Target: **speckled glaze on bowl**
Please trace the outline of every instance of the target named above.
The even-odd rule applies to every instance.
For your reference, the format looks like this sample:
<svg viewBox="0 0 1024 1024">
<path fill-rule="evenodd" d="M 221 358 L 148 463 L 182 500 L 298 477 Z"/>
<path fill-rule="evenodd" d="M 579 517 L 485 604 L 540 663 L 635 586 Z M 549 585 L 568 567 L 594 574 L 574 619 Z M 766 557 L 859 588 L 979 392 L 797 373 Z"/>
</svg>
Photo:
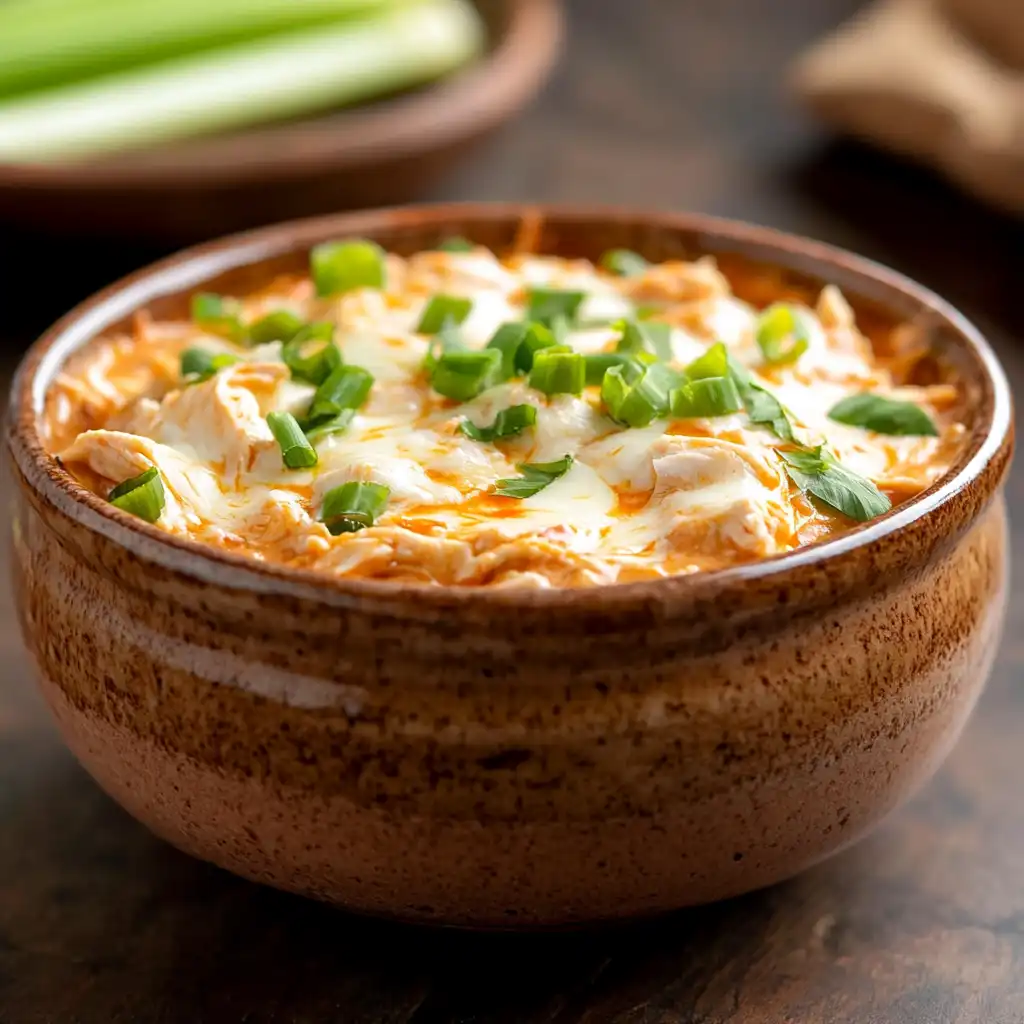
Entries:
<svg viewBox="0 0 1024 1024">
<path fill-rule="evenodd" d="M 455 232 L 500 249 L 510 243 L 528 209 L 508 206 L 453 206 L 357 214 L 280 226 L 195 249 L 122 281 L 63 318 L 28 354 L 14 385 L 7 433 L 16 485 L 13 563 L 22 625 L 44 692 L 70 747 L 105 789 L 141 821 L 180 848 L 247 877 L 357 909 L 412 919 L 491 927 L 554 925 L 652 912 L 725 897 L 788 877 L 865 833 L 930 775 L 956 739 L 980 691 L 996 648 L 1006 589 L 1006 529 L 1000 489 L 1013 451 L 1011 409 L 1005 378 L 980 335 L 942 300 L 895 274 L 845 253 L 768 230 L 695 216 L 566 209 L 543 210 L 540 250 L 593 257 L 610 246 L 634 247 L 653 259 L 713 252 L 726 268 L 765 264 L 788 289 L 835 281 L 868 321 L 917 319 L 963 377 L 973 408 L 969 442 L 955 469 L 915 501 L 839 539 L 742 568 L 657 582 L 562 592 L 472 591 L 370 582 L 341 582 L 259 564 L 169 537 L 85 492 L 43 450 L 35 428 L 45 389 L 68 354 L 146 306 L 158 317 L 180 312 L 195 288 L 246 289 L 304 261 L 309 246 L 336 235 L 364 234 L 407 253 Z"/>
</svg>

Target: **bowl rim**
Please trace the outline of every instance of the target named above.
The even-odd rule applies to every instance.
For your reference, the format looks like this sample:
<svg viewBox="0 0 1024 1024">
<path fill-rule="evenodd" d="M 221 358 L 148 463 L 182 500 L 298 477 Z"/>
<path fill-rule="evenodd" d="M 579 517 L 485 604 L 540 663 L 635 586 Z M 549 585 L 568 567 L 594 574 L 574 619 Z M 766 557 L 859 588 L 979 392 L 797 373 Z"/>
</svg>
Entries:
<svg viewBox="0 0 1024 1024">
<path fill-rule="evenodd" d="M 221 238 L 187 248 L 120 279 L 76 306 L 41 336 L 25 354 L 12 382 L 7 413 L 8 448 L 28 487 L 68 517 L 148 562 L 197 581 L 264 594 L 290 596 L 343 607 L 366 602 L 392 608 L 415 603 L 425 607 L 536 608 L 670 608 L 738 595 L 737 587 L 766 584 L 770 589 L 856 558 L 943 510 L 995 466 L 966 516 L 973 523 L 1001 484 L 1013 447 L 1012 401 L 1006 376 L 981 332 L 944 299 L 896 271 L 842 249 L 763 226 L 704 215 L 617 207 L 516 203 L 453 203 L 408 206 L 330 215 L 285 222 Z M 64 360 L 107 329 L 152 301 L 194 290 L 221 274 L 306 249 L 322 240 L 343 235 L 430 229 L 439 235 L 458 223 L 521 221 L 525 218 L 549 221 L 644 227 L 769 250 L 779 255 L 778 267 L 786 268 L 785 255 L 811 262 L 824 279 L 830 267 L 897 291 L 946 323 L 976 358 L 987 392 L 989 417 L 976 426 L 956 465 L 919 495 L 876 519 L 835 537 L 753 562 L 717 570 L 637 582 L 578 588 L 510 588 L 451 586 L 400 581 L 335 578 L 327 574 L 265 562 L 171 534 L 115 508 L 77 482 L 43 446 L 36 423 L 49 386 Z"/>
<path fill-rule="evenodd" d="M 447 78 L 363 108 L 355 107 L 311 116 L 279 125 L 257 126 L 207 138 L 186 139 L 150 150 L 131 151 L 108 158 L 64 164 L 25 161 L 0 164 L 0 191 L 27 189 L 42 192 L 83 191 L 94 194 L 116 193 L 126 189 L 160 192 L 257 182 L 263 184 L 312 174 L 355 170 L 383 159 L 413 159 L 425 151 L 440 149 L 495 127 L 527 103 L 549 77 L 564 38 L 565 20 L 559 0 L 503 0 L 505 24 L 478 60 Z"/>
</svg>

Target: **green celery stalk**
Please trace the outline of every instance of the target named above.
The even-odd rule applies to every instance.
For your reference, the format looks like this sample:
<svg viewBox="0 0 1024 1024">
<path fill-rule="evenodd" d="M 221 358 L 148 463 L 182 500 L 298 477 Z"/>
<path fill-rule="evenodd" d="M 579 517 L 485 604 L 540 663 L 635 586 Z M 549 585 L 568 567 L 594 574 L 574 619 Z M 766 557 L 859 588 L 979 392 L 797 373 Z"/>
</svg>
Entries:
<svg viewBox="0 0 1024 1024">
<path fill-rule="evenodd" d="M 393 0 L 8 0 L 0 3 L 0 97 L 63 84 L 258 37 L 388 9 Z"/>
<path fill-rule="evenodd" d="M 359 100 L 426 81 L 450 71 L 471 59 L 483 45 L 483 28 L 475 8 L 465 0 L 424 0 L 391 8 L 380 16 L 295 32 L 27 96 L 0 104 L 0 162 L 48 162 L 90 157 L 301 114 Z"/>
</svg>

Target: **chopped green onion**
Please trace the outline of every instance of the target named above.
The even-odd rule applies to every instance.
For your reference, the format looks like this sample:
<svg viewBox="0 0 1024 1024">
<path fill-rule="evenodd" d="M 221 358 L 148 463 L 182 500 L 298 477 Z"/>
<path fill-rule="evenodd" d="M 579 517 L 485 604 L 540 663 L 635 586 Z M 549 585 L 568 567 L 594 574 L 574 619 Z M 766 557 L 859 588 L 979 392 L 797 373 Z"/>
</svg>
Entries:
<svg viewBox="0 0 1024 1024">
<path fill-rule="evenodd" d="M 363 405 L 374 382 L 373 374 L 361 367 L 348 365 L 341 365 L 336 367 L 316 390 L 303 426 L 308 435 L 310 428 L 322 428 L 339 417 L 344 417 L 346 426 L 352 413 Z"/>
<path fill-rule="evenodd" d="M 799 488 L 850 518 L 860 522 L 868 521 L 890 510 L 891 502 L 872 482 L 844 467 L 822 445 L 816 448 L 780 452 L 789 476 Z"/>
<path fill-rule="evenodd" d="M 636 276 L 644 272 L 651 265 L 644 257 L 633 251 L 625 249 L 613 249 L 604 253 L 600 261 L 601 267 L 611 273 L 624 277 Z"/>
<path fill-rule="evenodd" d="M 693 418 L 713 418 L 737 412 L 743 409 L 743 403 L 734 381 L 728 377 L 708 377 L 691 381 L 672 391 L 670 398 L 671 402 L 670 410 L 673 417 L 682 419 Z"/>
<path fill-rule="evenodd" d="M 289 369 L 293 379 L 307 382 L 319 387 L 343 362 L 341 354 L 333 340 L 334 328 L 330 322 L 316 322 L 303 327 L 297 334 L 282 346 L 282 359 Z"/>
<path fill-rule="evenodd" d="M 444 396 L 464 403 L 500 381 L 502 362 L 502 353 L 495 349 L 486 349 L 479 351 L 446 351 L 437 359 L 431 375 L 431 387 Z"/>
<path fill-rule="evenodd" d="M 292 414 L 285 412 L 272 412 L 267 415 L 267 422 L 281 449 L 284 465 L 290 469 L 304 469 L 316 466 L 318 459 L 316 452 Z"/>
<path fill-rule="evenodd" d="M 188 383 L 197 383 L 207 380 L 213 376 L 220 370 L 240 361 L 238 357 L 229 353 L 221 353 L 215 354 L 201 348 L 195 347 L 182 351 L 180 359 L 180 368 L 181 376 L 188 379 Z"/>
<path fill-rule="evenodd" d="M 488 343 L 487 348 L 498 350 L 502 356 L 502 379 L 507 379 L 513 376 L 529 373 L 533 366 L 535 354 L 543 350 L 558 346 L 569 352 L 568 346 L 561 346 L 555 331 L 561 327 L 557 319 L 552 328 L 539 322 L 514 322 L 501 325 Z"/>
<path fill-rule="evenodd" d="M 723 343 L 719 342 L 708 348 L 706 352 L 686 366 L 685 371 L 686 376 L 692 380 L 708 377 L 720 377 L 727 376 L 730 371 L 730 361 L 726 347 Z"/>
<path fill-rule="evenodd" d="M 290 311 L 282 309 L 269 313 L 249 326 L 249 340 L 252 345 L 268 344 L 275 341 L 288 342 L 305 327 L 305 322 L 299 317 Z"/>
<path fill-rule="evenodd" d="M 501 379 L 508 379 L 517 375 L 529 373 L 533 366 L 535 353 L 559 344 L 552 329 L 538 322 L 509 322 L 501 325 L 487 344 L 487 350 L 495 350 L 501 353 Z"/>
<path fill-rule="evenodd" d="M 911 402 L 900 401 L 868 393 L 863 393 L 844 398 L 833 407 L 828 414 L 829 418 L 844 424 L 860 427 L 881 434 L 897 436 L 938 436 L 938 430 L 932 419 L 922 408 Z"/>
<path fill-rule="evenodd" d="M 664 362 L 670 362 L 674 356 L 671 340 L 671 324 L 657 321 L 637 321 L 623 320 L 617 322 L 615 327 L 623 332 L 615 350 L 622 353 L 634 353 L 640 351 L 648 351 Z"/>
<path fill-rule="evenodd" d="M 490 442 L 515 436 L 536 424 L 537 410 L 533 405 L 521 404 L 504 409 L 497 414 L 493 423 L 488 427 L 477 426 L 468 419 L 463 419 L 459 425 L 460 432 L 478 442 Z"/>
<path fill-rule="evenodd" d="M 471 299 L 439 294 L 432 297 L 424 310 L 415 332 L 426 334 L 436 334 L 449 324 L 458 325 L 462 323 L 470 313 L 473 304 Z"/>
<path fill-rule="evenodd" d="M 756 329 L 756 339 L 766 363 L 770 365 L 780 365 L 794 362 L 807 350 L 810 340 L 810 334 L 805 316 L 801 311 L 787 304 L 777 303 L 765 310 L 758 319 Z"/>
<path fill-rule="evenodd" d="M 563 394 L 580 394 L 585 386 L 586 380 L 586 368 L 583 355 L 574 352 L 566 346 L 553 346 L 536 353 L 529 379 L 529 386 L 548 395 Z"/>
<path fill-rule="evenodd" d="M 670 393 L 682 383 L 682 376 L 661 363 L 646 364 L 636 359 L 625 364 L 608 369 L 602 383 L 601 396 L 611 418 L 624 425 L 637 428 L 646 426 L 654 420 L 668 414 L 670 405 Z"/>
<path fill-rule="evenodd" d="M 787 413 L 779 401 L 760 385 L 755 383 L 746 368 L 731 356 L 724 344 L 716 343 L 701 356 L 686 367 L 686 375 L 692 380 L 729 376 L 735 385 L 751 422 L 771 430 L 780 438 L 791 442 L 795 440 L 793 429 Z"/>
<path fill-rule="evenodd" d="M 442 240 L 436 247 L 436 251 L 448 252 L 455 253 L 472 251 L 477 247 L 474 243 L 462 236 L 451 236 Z"/>
<path fill-rule="evenodd" d="M 529 323 L 526 333 L 516 355 L 516 367 L 519 372 L 524 374 L 529 373 L 532 368 L 536 354 L 545 349 L 558 346 L 558 342 L 552 330 L 543 324 L 537 323 Z"/>
<path fill-rule="evenodd" d="M 341 409 L 337 415 L 330 419 L 323 419 L 312 423 L 307 419 L 300 424 L 308 440 L 313 444 L 328 436 L 345 432 L 355 416 L 356 410 L 351 408 Z"/>
<path fill-rule="evenodd" d="M 378 244 L 367 240 L 354 240 L 326 243 L 314 247 L 310 255 L 311 273 L 318 296 L 325 297 L 360 288 L 383 288 L 385 284 L 385 253 Z"/>
<path fill-rule="evenodd" d="M 552 335 L 558 344 L 564 344 L 573 327 L 569 319 L 563 315 L 558 315 L 551 319 L 549 326 Z"/>
<path fill-rule="evenodd" d="M 165 505 L 165 494 L 158 468 L 153 466 L 142 473 L 115 486 L 108 494 L 108 501 L 117 508 L 134 515 L 150 523 L 155 523 L 160 517 Z"/>
<path fill-rule="evenodd" d="M 423 362 L 423 367 L 427 374 L 432 374 L 441 355 L 448 352 L 467 351 L 467 347 L 464 343 L 457 324 L 446 322 L 440 331 L 433 336 L 428 345 L 428 350 Z"/>
<path fill-rule="evenodd" d="M 570 323 L 574 321 L 578 309 L 585 297 L 585 292 L 553 289 L 544 287 L 533 287 L 528 290 L 528 304 L 527 319 L 549 326 L 555 318 L 563 317 Z"/>
<path fill-rule="evenodd" d="M 501 377 L 506 380 L 516 375 L 518 368 L 518 353 L 530 329 L 530 325 L 524 322 L 511 322 L 500 325 L 487 344 L 487 348 L 499 351 L 502 357 Z"/>
<path fill-rule="evenodd" d="M 517 478 L 509 478 L 499 479 L 496 483 L 495 494 L 520 499 L 531 497 L 568 472 L 574 461 L 572 455 L 567 454 L 562 459 L 552 462 L 540 464 L 520 464 L 516 466 L 524 476 Z"/>
<path fill-rule="evenodd" d="M 601 384 L 608 369 L 615 366 L 621 366 L 630 361 L 628 356 L 622 353 L 592 353 L 584 356 L 586 386 L 596 386 Z"/>
<path fill-rule="evenodd" d="M 391 490 L 383 485 L 367 482 L 351 481 L 326 492 L 323 499 L 320 519 L 334 537 L 342 533 L 355 532 L 373 525 L 375 521 L 386 508 Z"/>
<path fill-rule="evenodd" d="M 193 321 L 206 332 L 242 344 L 247 339 L 247 331 L 241 319 L 239 306 L 237 302 L 212 293 L 196 293 L 191 299 L 191 316 Z"/>
</svg>

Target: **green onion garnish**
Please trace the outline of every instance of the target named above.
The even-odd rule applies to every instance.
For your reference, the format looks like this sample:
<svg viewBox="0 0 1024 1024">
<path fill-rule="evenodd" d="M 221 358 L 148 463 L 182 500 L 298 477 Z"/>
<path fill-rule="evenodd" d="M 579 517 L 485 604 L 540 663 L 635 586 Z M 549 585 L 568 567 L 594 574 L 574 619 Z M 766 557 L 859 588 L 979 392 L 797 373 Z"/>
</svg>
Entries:
<svg viewBox="0 0 1024 1024">
<path fill-rule="evenodd" d="M 842 466 L 822 445 L 816 448 L 791 451 L 780 451 L 788 474 L 799 488 L 852 519 L 863 523 L 890 510 L 891 502 L 872 482 Z"/>
<path fill-rule="evenodd" d="M 624 320 L 616 323 L 615 327 L 623 332 L 615 350 L 622 353 L 634 353 L 640 351 L 650 352 L 662 361 L 669 362 L 674 357 L 671 341 L 671 324 L 657 321 L 636 321 Z"/>
<path fill-rule="evenodd" d="M 686 366 L 685 371 L 686 376 L 691 380 L 709 377 L 722 377 L 728 375 L 730 371 L 730 361 L 726 347 L 723 343 L 719 342 L 708 348 L 706 352 Z"/>
<path fill-rule="evenodd" d="M 272 412 L 267 415 L 267 422 L 281 449 L 284 465 L 290 469 L 306 469 L 315 466 L 318 460 L 316 452 L 292 414 L 285 412 Z"/>
<path fill-rule="evenodd" d="M 431 387 L 443 396 L 463 402 L 471 399 L 500 381 L 503 360 L 501 351 L 488 348 L 480 351 L 450 351 L 442 353 L 437 359 L 431 375 Z"/>
<path fill-rule="evenodd" d="M 430 340 L 423 363 L 423 367 L 427 374 L 432 374 L 441 355 L 448 352 L 468 351 L 461 334 L 458 325 L 447 321 L 442 327 Z"/>
<path fill-rule="evenodd" d="M 326 243 L 314 247 L 310 255 L 311 273 L 318 296 L 325 297 L 360 288 L 383 288 L 385 284 L 385 253 L 377 244 L 367 240 L 354 240 Z"/>
<path fill-rule="evenodd" d="M 308 437 L 311 429 L 324 427 L 330 424 L 342 427 L 347 426 L 354 412 L 364 404 L 374 382 L 373 374 L 361 367 L 341 364 L 335 368 L 316 390 L 303 426 Z M 345 423 L 333 424 L 339 418 L 343 419 Z"/>
<path fill-rule="evenodd" d="M 584 355 L 586 386 L 599 386 L 602 382 L 605 374 L 608 369 L 615 366 L 621 366 L 630 361 L 628 356 L 622 353 L 595 353 Z"/>
<path fill-rule="evenodd" d="M 343 361 L 341 354 L 333 340 L 334 330 L 333 324 L 326 322 L 316 322 L 301 328 L 299 332 L 282 346 L 282 359 L 289 369 L 293 379 L 320 386 Z"/>
<path fill-rule="evenodd" d="M 910 402 L 896 400 L 868 393 L 862 393 L 842 399 L 828 413 L 829 418 L 844 424 L 860 427 L 881 434 L 900 436 L 938 436 L 938 430 L 931 418 L 922 408 Z"/>
<path fill-rule="evenodd" d="M 652 420 L 668 415 L 670 404 L 670 393 L 682 383 L 682 376 L 661 363 L 647 364 L 636 359 L 625 364 L 608 368 L 602 383 L 601 396 L 611 418 L 624 425 L 636 428 L 647 426 Z"/>
<path fill-rule="evenodd" d="M 215 354 L 201 348 L 195 347 L 182 352 L 180 358 L 180 368 L 181 376 L 187 379 L 188 383 L 198 383 L 209 379 L 222 369 L 239 362 L 239 357 L 228 353 L 221 353 Z"/>
<path fill-rule="evenodd" d="M 469 314 L 473 304 L 471 299 L 439 294 L 432 297 L 424 310 L 418 325 L 415 330 L 419 333 L 426 334 L 436 334 L 449 324 L 457 325 L 462 323 Z"/>
<path fill-rule="evenodd" d="M 529 386 L 547 395 L 564 394 L 581 394 L 586 383 L 586 368 L 583 355 L 574 352 L 566 346 L 552 346 L 537 352 L 534 357 L 529 379 Z"/>
<path fill-rule="evenodd" d="M 573 329 L 573 325 L 567 317 L 563 315 L 558 315 L 551 319 L 549 326 L 552 335 L 558 344 L 564 344 L 567 337 Z"/>
<path fill-rule="evenodd" d="M 241 319 L 239 306 L 237 302 L 212 293 L 196 293 L 191 299 L 191 317 L 194 323 L 208 333 L 216 335 L 238 343 L 244 343 L 247 338 L 247 330 Z"/>
<path fill-rule="evenodd" d="M 551 329 L 540 323 L 529 323 L 526 333 L 516 355 L 516 367 L 519 372 L 524 374 L 529 373 L 532 368 L 536 354 L 545 349 L 558 346 L 559 344 L 555 335 Z"/>
<path fill-rule="evenodd" d="M 115 486 L 108 494 L 108 501 L 117 508 L 134 515 L 150 523 L 155 523 L 159 518 L 165 506 L 165 494 L 158 468 L 153 466 L 142 473 Z"/>
<path fill-rule="evenodd" d="M 737 412 L 743 409 L 743 403 L 734 381 L 728 377 L 708 377 L 691 381 L 672 391 L 670 398 L 670 410 L 672 416 L 680 419 L 695 418 L 713 418 Z"/>
<path fill-rule="evenodd" d="M 529 373 L 532 368 L 536 351 L 559 345 L 554 331 L 546 325 L 536 322 L 510 322 L 500 326 L 487 344 L 487 349 L 501 352 L 501 379 L 508 379 L 517 375 Z"/>
<path fill-rule="evenodd" d="M 341 410 L 334 418 L 311 422 L 307 419 L 299 423 L 310 443 L 316 443 L 328 436 L 345 432 L 356 414 L 356 409 L 348 408 Z"/>
<path fill-rule="evenodd" d="M 380 484 L 356 481 L 351 481 L 327 492 L 323 499 L 320 519 L 333 536 L 356 531 L 372 526 L 386 507 L 390 494 L 390 489 Z"/>
<path fill-rule="evenodd" d="M 499 351 L 502 357 L 501 374 L 502 379 L 508 379 L 516 375 L 518 371 L 518 356 L 519 350 L 530 330 L 530 325 L 524 322 L 511 322 L 500 325 L 487 344 L 487 348 Z"/>
<path fill-rule="evenodd" d="M 544 287 L 533 287 L 528 290 L 528 304 L 527 319 L 550 326 L 556 318 L 562 317 L 570 323 L 574 321 L 578 309 L 585 297 L 585 292 L 553 289 Z"/>
<path fill-rule="evenodd" d="M 499 479 L 496 483 L 495 494 L 520 499 L 531 497 L 565 474 L 574 462 L 572 455 L 567 454 L 562 459 L 552 462 L 540 464 L 518 464 L 517 469 L 524 475 L 519 478 L 511 478 Z"/>
<path fill-rule="evenodd" d="M 468 419 L 463 419 L 459 425 L 460 432 L 477 442 L 490 442 L 515 436 L 536 424 L 538 410 L 531 404 L 520 404 L 504 409 L 497 414 L 493 423 L 488 427 L 477 426 Z"/>
<path fill-rule="evenodd" d="M 751 422 L 769 429 L 782 439 L 791 442 L 795 440 L 793 429 L 787 413 L 779 401 L 764 388 L 755 383 L 746 368 L 732 357 L 723 343 L 715 343 L 701 356 L 686 367 L 686 376 L 693 380 L 711 377 L 717 378 L 727 376 L 731 378 L 736 387 Z"/>
<path fill-rule="evenodd" d="M 604 253 L 600 261 L 601 267 L 613 274 L 624 277 L 635 276 L 644 272 L 651 265 L 644 257 L 633 251 L 625 249 L 613 249 Z"/>
<path fill-rule="evenodd" d="M 450 252 L 468 252 L 473 250 L 477 247 L 474 243 L 462 236 L 451 236 L 442 240 L 436 247 L 435 251 Z"/>
<path fill-rule="evenodd" d="M 305 327 L 305 322 L 299 317 L 290 311 L 282 309 L 268 314 L 251 324 L 248 330 L 250 344 L 255 345 L 267 344 L 275 341 L 288 342 Z"/>
<path fill-rule="evenodd" d="M 771 306 L 759 316 L 756 327 L 756 339 L 766 363 L 770 365 L 779 365 L 795 362 L 807 349 L 811 340 L 804 313 L 787 304 L 779 303 Z"/>
</svg>

